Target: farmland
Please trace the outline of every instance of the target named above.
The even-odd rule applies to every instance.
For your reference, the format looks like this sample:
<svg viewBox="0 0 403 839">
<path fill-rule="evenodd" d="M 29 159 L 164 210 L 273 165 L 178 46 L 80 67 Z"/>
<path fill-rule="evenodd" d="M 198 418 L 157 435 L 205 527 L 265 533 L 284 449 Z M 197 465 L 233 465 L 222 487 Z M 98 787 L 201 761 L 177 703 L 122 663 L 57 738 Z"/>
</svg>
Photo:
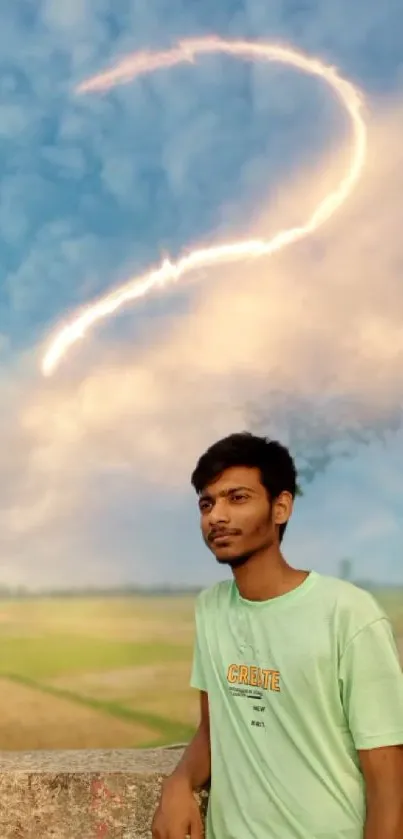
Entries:
<svg viewBox="0 0 403 839">
<path fill-rule="evenodd" d="M 145 747 L 187 741 L 194 731 L 198 713 L 198 696 L 189 686 L 193 636 L 194 597 L 134 597 L 42 598 L 0 601 L 0 749 L 99 748 Z M 397 636 L 403 640 L 403 591 L 384 591 L 375 593 L 392 618 Z"/>
</svg>

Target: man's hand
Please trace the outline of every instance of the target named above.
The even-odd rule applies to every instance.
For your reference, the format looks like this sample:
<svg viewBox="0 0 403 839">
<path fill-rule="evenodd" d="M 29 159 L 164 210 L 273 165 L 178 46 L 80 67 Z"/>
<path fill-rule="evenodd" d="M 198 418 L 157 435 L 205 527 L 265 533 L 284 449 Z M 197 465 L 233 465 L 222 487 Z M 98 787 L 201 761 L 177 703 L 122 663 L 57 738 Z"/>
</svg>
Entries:
<svg viewBox="0 0 403 839">
<path fill-rule="evenodd" d="M 190 785 L 185 778 L 172 776 L 163 783 L 162 791 L 159 804 L 152 823 L 152 839 L 185 839 L 189 836 L 193 839 L 202 839 L 203 833 L 203 826 L 199 808 Z"/>
</svg>

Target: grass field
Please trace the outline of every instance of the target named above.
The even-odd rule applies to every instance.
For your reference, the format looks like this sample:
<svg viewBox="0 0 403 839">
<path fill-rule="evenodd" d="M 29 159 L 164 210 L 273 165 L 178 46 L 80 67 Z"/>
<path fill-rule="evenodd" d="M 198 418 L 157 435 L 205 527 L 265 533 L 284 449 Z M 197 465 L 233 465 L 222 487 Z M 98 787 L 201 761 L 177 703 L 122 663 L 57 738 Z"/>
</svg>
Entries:
<svg viewBox="0 0 403 839">
<path fill-rule="evenodd" d="M 198 709 L 198 696 L 188 685 L 192 652 L 194 597 L 108 598 L 58 598 L 6 601 L 0 602 L 0 749 L 63 748 L 104 748 L 160 745 L 188 740 L 195 728 Z"/>
<path fill-rule="evenodd" d="M 113 598 L 49 598 L 0 602 L 0 749 L 99 748 L 140 747 L 187 741 L 194 731 L 198 714 L 198 695 L 188 686 L 192 654 L 194 597 L 117 597 Z M 403 657 L 403 592 L 379 591 L 376 595 L 392 619 Z"/>
</svg>

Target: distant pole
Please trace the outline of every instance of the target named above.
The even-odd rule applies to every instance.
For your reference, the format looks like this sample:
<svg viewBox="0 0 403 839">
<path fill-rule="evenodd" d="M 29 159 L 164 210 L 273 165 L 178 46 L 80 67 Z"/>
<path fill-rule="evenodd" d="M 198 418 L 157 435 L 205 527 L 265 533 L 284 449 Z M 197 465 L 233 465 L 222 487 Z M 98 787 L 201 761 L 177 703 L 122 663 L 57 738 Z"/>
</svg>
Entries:
<svg viewBox="0 0 403 839">
<path fill-rule="evenodd" d="M 351 559 L 346 558 L 339 561 L 339 578 L 346 580 L 351 580 L 352 574 L 353 563 Z"/>
</svg>

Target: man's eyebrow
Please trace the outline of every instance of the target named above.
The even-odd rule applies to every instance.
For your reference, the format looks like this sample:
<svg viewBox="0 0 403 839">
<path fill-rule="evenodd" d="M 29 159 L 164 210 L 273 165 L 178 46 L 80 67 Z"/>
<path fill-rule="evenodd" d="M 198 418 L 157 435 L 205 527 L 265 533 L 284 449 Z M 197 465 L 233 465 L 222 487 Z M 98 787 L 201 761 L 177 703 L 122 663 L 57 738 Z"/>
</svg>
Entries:
<svg viewBox="0 0 403 839">
<path fill-rule="evenodd" d="M 242 490 L 254 493 L 257 491 L 251 487 L 242 485 L 238 485 L 233 487 L 226 491 L 228 492 L 233 492 Z"/>
<path fill-rule="evenodd" d="M 199 504 L 207 500 L 213 500 L 211 495 L 207 493 L 202 493 L 199 497 Z"/>
<path fill-rule="evenodd" d="M 218 497 L 225 497 L 235 492 L 241 491 L 245 491 L 256 494 L 256 490 L 251 487 L 240 485 L 236 485 L 223 490 L 219 494 L 218 492 Z M 209 493 L 202 493 L 199 498 L 199 503 L 206 500 L 213 500 L 213 496 Z"/>
</svg>

